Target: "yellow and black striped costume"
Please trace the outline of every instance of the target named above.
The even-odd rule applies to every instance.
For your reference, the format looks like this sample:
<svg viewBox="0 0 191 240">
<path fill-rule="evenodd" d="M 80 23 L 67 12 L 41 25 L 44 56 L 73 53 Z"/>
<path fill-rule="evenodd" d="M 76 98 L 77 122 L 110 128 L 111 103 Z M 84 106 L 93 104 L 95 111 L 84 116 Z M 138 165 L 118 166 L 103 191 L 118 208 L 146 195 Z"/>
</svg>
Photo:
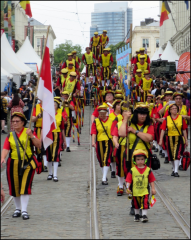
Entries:
<svg viewBox="0 0 191 240">
<path fill-rule="evenodd" d="M 8 140 L 10 143 L 10 153 L 9 157 L 7 161 L 7 179 L 9 187 L 9 194 L 14 197 L 18 197 L 23 194 L 31 194 L 31 191 L 32 183 L 36 167 L 38 166 L 38 163 L 36 158 L 33 154 L 33 147 L 32 142 L 29 137 L 28 143 L 26 151 L 27 156 L 25 155 L 24 170 L 20 172 L 23 156 L 24 151 L 21 148 L 19 143 L 18 143 L 20 151 L 21 160 L 19 161 L 16 145 L 13 135 L 12 131 L 8 136 Z M 19 137 L 18 137 L 20 141 L 23 146 L 24 149 L 27 137 L 26 130 L 28 128 L 24 128 L 23 131 Z"/>
<path fill-rule="evenodd" d="M 62 135 L 61 129 L 60 127 L 63 120 L 62 117 L 63 116 L 59 113 L 58 113 L 55 115 L 56 123 L 57 128 L 56 129 L 52 131 L 53 142 L 46 150 L 47 161 L 50 162 L 59 162 L 60 158 L 60 153 L 62 149 L 63 140 Z"/>
<path fill-rule="evenodd" d="M 111 130 L 112 120 L 108 118 L 105 122 L 103 120 L 102 123 L 104 127 L 107 132 L 107 135 L 106 134 L 100 122 L 101 121 L 98 117 L 97 119 L 95 119 L 94 123 L 96 127 L 97 132 L 96 147 L 97 158 L 100 164 L 100 167 L 109 166 L 111 161 L 112 151 L 113 147 L 112 145 L 111 134 Z M 108 139 L 109 136 L 110 139 Z M 108 137 L 107 136 L 108 135 Z"/>
</svg>

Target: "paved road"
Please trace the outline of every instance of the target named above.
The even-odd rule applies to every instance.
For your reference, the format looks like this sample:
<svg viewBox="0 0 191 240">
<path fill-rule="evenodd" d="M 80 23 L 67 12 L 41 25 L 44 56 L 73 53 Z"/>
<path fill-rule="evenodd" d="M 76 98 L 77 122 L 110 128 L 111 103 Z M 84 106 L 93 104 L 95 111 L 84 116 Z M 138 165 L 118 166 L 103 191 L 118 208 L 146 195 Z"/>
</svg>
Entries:
<svg viewBox="0 0 191 240">
<path fill-rule="evenodd" d="M 71 145 L 71 153 L 64 152 L 62 158 L 62 166 L 58 168 L 58 177 L 59 181 L 56 183 L 52 181 L 46 181 L 48 173 L 42 173 L 39 175 L 35 174 L 32 194 L 29 201 L 28 212 L 31 218 L 27 221 L 22 220 L 22 218 L 14 219 L 11 216 L 15 208 L 13 204 L 12 204 L 2 218 L 1 221 L 1 237 L 4 239 L 29 239 L 43 238 L 54 239 L 72 239 L 77 238 L 82 239 L 89 238 L 89 168 L 89 113 L 89 106 L 85 112 L 85 126 L 82 130 L 81 139 L 81 144 L 78 148 L 77 142 Z M 3 180 L 5 181 L 5 175 L 2 176 Z"/>
<path fill-rule="evenodd" d="M 156 195 L 157 203 L 148 212 L 149 223 L 144 224 L 141 222 L 135 223 L 133 216 L 129 216 L 130 200 L 128 200 L 126 192 L 123 196 L 117 196 L 116 192 L 118 183 L 117 179 L 110 178 L 111 171 L 108 171 L 109 186 L 105 186 L 101 185 L 102 174 L 98 162 L 96 162 L 97 180 L 97 192 L 99 216 L 100 237 L 104 239 L 175 239 L 187 238 L 186 236 L 174 219 L 168 210 L 161 201 L 160 197 Z M 179 171 L 180 178 L 175 178 L 170 176 L 172 171 L 171 164 L 164 164 L 164 158 L 160 159 L 161 165 L 161 169 L 154 171 L 155 177 L 159 184 L 165 191 L 173 204 L 175 204 L 183 216 L 190 222 L 190 167 L 187 172 Z"/>
<path fill-rule="evenodd" d="M 2 218 L 1 223 L 1 237 L 4 239 L 44 238 L 63 239 L 67 238 L 74 239 L 78 238 L 82 239 L 89 238 L 89 200 L 89 113 L 90 109 L 86 106 L 85 117 L 85 126 L 82 130 L 81 139 L 81 146 L 77 147 L 77 142 L 71 145 L 71 153 L 64 152 L 62 158 L 62 165 L 58 170 L 59 182 L 46 181 L 47 173 L 35 174 L 34 183 L 31 196 L 29 201 L 28 212 L 30 215 L 30 220 L 23 222 L 22 218 L 14 219 L 11 216 L 14 210 L 14 205 L 12 204 Z M 116 193 L 117 185 L 117 179 L 110 179 L 110 172 L 108 172 L 109 186 L 101 186 L 101 171 L 96 160 L 97 184 L 98 214 L 100 233 L 100 237 L 105 239 L 114 238 L 120 239 L 125 238 L 134 239 L 138 238 L 153 239 L 187 238 L 156 194 L 157 203 L 149 210 L 148 214 L 149 222 L 145 224 L 139 223 L 134 223 L 133 217 L 129 215 L 130 202 L 127 198 L 126 194 L 121 197 L 117 197 Z M 171 177 L 171 164 L 163 164 L 164 159 L 161 159 L 161 169 L 154 172 L 157 180 L 163 188 L 172 201 L 178 208 L 185 218 L 190 219 L 190 171 L 184 172 L 180 172 L 180 178 Z M 5 171 L 3 171 L 1 175 L 2 182 L 6 193 L 6 197 L 8 197 L 8 190 Z"/>
</svg>

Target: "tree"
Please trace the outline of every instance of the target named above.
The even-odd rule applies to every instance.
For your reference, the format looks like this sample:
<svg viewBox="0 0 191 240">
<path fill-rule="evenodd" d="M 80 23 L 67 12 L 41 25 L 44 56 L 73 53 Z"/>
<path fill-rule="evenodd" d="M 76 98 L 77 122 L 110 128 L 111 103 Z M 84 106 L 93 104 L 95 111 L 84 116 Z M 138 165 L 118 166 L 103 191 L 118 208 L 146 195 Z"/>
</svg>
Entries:
<svg viewBox="0 0 191 240">
<path fill-rule="evenodd" d="M 55 46 L 57 47 L 54 50 L 54 61 L 56 65 L 60 64 L 62 61 L 62 63 L 66 61 L 68 58 L 67 54 L 70 53 L 75 50 L 77 51 L 77 55 L 80 59 L 81 61 L 82 57 L 82 50 L 81 46 L 77 44 L 78 45 L 72 45 L 72 41 L 68 40 L 66 40 L 66 42 Z M 81 65 L 80 72 L 84 68 L 84 64 L 82 62 Z"/>
<path fill-rule="evenodd" d="M 116 54 L 116 50 L 124 46 L 125 46 L 125 42 L 120 42 L 115 45 L 110 45 L 109 48 L 111 49 L 111 53 L 113 57 L 113 64 L 111 70 L 111 72 L 114 72 L 115 69 L 117 69 Z"/>
</svg>

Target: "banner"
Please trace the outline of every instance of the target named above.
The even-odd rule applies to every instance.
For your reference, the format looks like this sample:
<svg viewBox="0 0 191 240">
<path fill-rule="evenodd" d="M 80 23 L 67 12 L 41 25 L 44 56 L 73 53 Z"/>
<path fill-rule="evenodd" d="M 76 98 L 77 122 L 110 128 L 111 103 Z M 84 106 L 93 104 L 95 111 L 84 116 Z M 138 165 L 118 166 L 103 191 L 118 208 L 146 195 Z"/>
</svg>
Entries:
<svg viewBox="0 0 191 240">
<path fill-rule="evenodd" d="M 131 48 L 129 48 L 129 44 L 127 45 L 126 45 L 120 49 L 116 51 L 116 59 L 118 71 L 118 76 L 120 80 L 120 82 L 124 84 L 124 86 L 126 93 L 126 97 L 129 93 L 129 91 L 127 86 L 125 82 L 126 79 L 127 81 L 128 69 L 129 57 L 131 53 Z"/>
<path fill-rule="evenodd" d="M 11 35 L 13 40 L 15 40 L 15 5 L 13 2 L 11 5 Z"/>
<path fill-rule="evenodd" d="M 8 1 L 4 1 L 4 29 L 5 33 L 7 36 L 8 38 Z"/>
<path fill-rule="evenodd" d="M 4 29 L 4 1 L 1 1 L 1 29 Z"/>
</svg>

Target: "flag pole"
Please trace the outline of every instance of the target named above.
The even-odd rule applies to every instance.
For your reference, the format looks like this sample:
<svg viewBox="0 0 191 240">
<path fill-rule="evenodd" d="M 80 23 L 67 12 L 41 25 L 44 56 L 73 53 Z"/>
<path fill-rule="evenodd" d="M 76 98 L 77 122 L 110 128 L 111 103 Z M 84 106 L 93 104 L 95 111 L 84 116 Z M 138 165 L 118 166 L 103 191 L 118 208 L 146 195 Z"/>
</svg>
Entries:
<svg viewBox="0 0 191 240">
<path fill-rule="evenodd" d="M 47 33 L 45 41 L 44 49 L 42 58 L 41 65 L 38 77 L 36 89 L 36 93 L 37 95 L 37 91 L 39 83 L 41 73 L 43 60 L 44 58 L 45 48 L 47 43 L 48 35 L 50 27 L 50 26 L 49 24 L 47 31 Z M 33 103 L 31 113 L 29 124 L 29 127 L 28 127 L 30 130 L 32 122 L 32 118 L 35 102 L 35 98 L 34 96 Z M 26 151 L 28 142 L 28 136 L 27 134 L 27 139 L 26 141 L 25 148 L 23 156 L 23 162 L 22 160 L 21 170 L 24 166 L 24 163 Z"/>
<path fill-rule="evenodd" d="M 128 71 L 128 79 L 127 77 L 128 81 L 127 79 L 128 83 L 128 89 L 130 92 L 130 87 L 131 73 L 131 68 L 130 64 L 131 62 L 132 54 L 133 53 L 129 54 L 129 58 Z M 131 161 L 131 159 L 129 159 L 129 139 L 127 135 L 126 142 L 127 152 L 126 159 L 127 161 Z M 130 39 L 129 43 L 131 49 L 132 47 L 132 23 L 130 26 Z M 129 102 L 130 96 L 129 98 L 130 93 L 129 93 L 127 97 L 128 110 L 129 112 Z M 129 120 L 127 120 L 127 129 L 129 126 Z"/>
</svg>

